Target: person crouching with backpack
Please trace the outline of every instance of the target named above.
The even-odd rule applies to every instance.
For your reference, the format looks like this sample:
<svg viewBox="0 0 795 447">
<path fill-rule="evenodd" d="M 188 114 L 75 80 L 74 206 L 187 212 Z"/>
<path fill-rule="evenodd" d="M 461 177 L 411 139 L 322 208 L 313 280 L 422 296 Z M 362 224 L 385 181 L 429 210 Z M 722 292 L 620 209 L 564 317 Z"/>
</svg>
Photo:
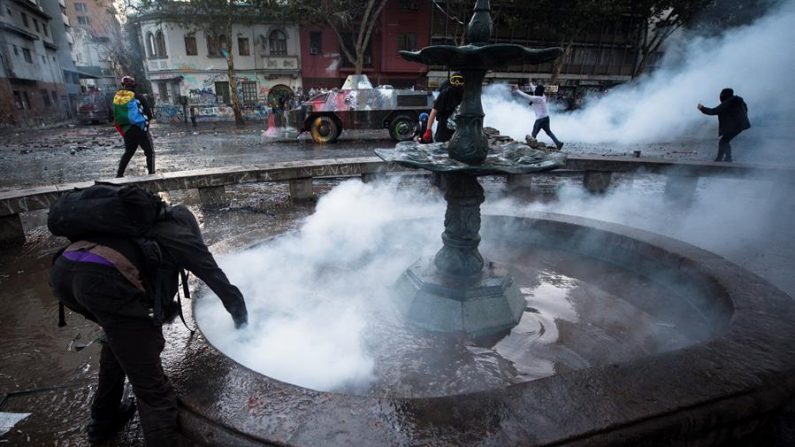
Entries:
<svg viewBox="0 0 795 447">
<path fill-rule="evenodd" d="M 245 301 L 239 289 L 231 284 L 205 245 L 196 219 L 187 207 L 164 205 L 153 225 L 140 237 L 98 232 L 83 235 L 56 257 L 50 273 L 50 285 L 55 296 L 67 307 L 101 326 L 104 335 L 99 362 L 98 384 L 91 407 L 91 418 L 87 427 L 88 440 L 92 443 L 106 442 L 114 438 L 132 416 L 136 408 L 130 402 L 122 403 L 125 377 L 129 380 L 135 396 L 146 446 L 177 446 L 179 442 L 177 396 L 163 370 L 160 356 L 165 344 L 161 325 L 173 319 L 180 309 L 174 298 L 184 269 L 194 273 L 220 298 L 238 330 L 246 325 L 248 317 Z"/>
<path fill-rule="evenodd" d="M 129 76 L 124 76 L 121 80 L 121 89 L 117 90 L 113 100 L 114 121 L 115 127 L 124 139 L 125 151 L 120 161 L 116 178 L 122 177 L 130 160 L 139 146 L 143 149 L 146 159 L 148 174 L 155 174 L 155 159 L 152 139 L 149 130 L 149 123 L 152 118 L 152 114 L 145 98 L 141 95 L 135 92 L 135 79 Z"/>
</svg>

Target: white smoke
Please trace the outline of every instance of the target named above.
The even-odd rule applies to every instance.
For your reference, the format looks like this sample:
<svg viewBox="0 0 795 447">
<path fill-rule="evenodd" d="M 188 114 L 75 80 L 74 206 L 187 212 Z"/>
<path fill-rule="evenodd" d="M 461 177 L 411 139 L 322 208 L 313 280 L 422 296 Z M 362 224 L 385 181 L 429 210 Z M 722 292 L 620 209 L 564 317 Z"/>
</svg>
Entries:
<svg viewBox="0 0 795 447">
<path fill-rule="evenodd" d="M 374 362 L 365 349 L 363 335 L 368 323 L 364 316 L 373 312 L 372 307 L 381 304 L 388 289 L 402 272 L 422 254 L 430 255 L 440 248 L 443 222 L 443 203 L 440 198 L 401 190 L 394 184 L 378 187 L 356 181 L 348 181 L 335 188 L 321 199 L 314 214 L 305 220 L 299 233 L 286 235 L 262 246 L 223 259 L 221 265 L 233 284 L 240 288 L 246 300 L 249 313 L 249 326 L 244 330 L 234 331 L 231 319 L 216 298 L 198 300 L 196 315 L 203 331 L 213 345 L 245 366 L 274 378 L 316 389 L 333 390 L 348 385 L 369 382 Z M 431 227 L 396 226 L 395 222 L 407 217 L 435 215 Z"/>
<path fill-rule="evenodd" d="M 791 117 L 795 109 L 792 98 L 795 90 L 791 77 L 795 69 L 795 54 L 791 42 L 795 41 L 795 1 L 789 1 L 749 26 L 738 28 L 720 37 L 710 38 L 688 35 L 669 44 L 682 46 L 652 74 L 610 90 L 605 96 L 591 98 L 583 109 L 570 113 L 552 113 L 551 128 L 560 139 L 567 142 L 620 144 L 680 141 L 693 138 L 716 137 L 717 118 L 704 115 L 695 108 L 700 101 L 710 108 L 717 105 L 719 91 L 727 86 L 744 98 L 749 107 L 749 116 L 754 128 L 747 133 L 761 137 L 771 131 L 778 132 L 771 120 L 792 124 L 784 117 Z M 487 87 L 484 95 L 485 125 L 494 127 L 515 139 L 522 140 L 531 130 L 535 117 L 525 102 L 506 101 L 510 93 L 504 84 Z M 542 132 L 542 141 L 548 139 Z"/>
</svg>

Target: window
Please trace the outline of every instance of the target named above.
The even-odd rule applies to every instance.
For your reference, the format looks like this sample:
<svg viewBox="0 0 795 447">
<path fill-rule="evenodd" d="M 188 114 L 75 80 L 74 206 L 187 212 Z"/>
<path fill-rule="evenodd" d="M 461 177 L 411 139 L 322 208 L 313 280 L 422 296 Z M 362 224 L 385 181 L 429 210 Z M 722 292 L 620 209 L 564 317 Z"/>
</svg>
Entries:
<svg viewBox="0 0 795 447">
<path fill-rule="evenodd" d="M 168 90 L 168 86 L 167 82 L 158 82 L 157 84 L 158 88 L 159 100 L 161 102 L 168 102 L 169 100 Z"/>
<path fill-rule="evenodd" d="M 162 58 L 167 56 L 164 38 L 162 31 L 157 31 L 157 35 L 153 35 L 151 32 L 147 33 L 146 43 L 147 48 L 150 58 Z"/>
<path fill-rule="evenodd" d="M 78 12 L 86 12 L 87 10 L 86 4 L 85 3 L 81 3 L 77 2 L 73 5 L 75 6 L 75 11 Z"/>
<path fill-rule="evenodd" d="M 249 39 L 247 38 L 238 38 L 238 43 L 239 55 L 243 56 L 247 56 L 250 55 L 249 43 Z"/>
<path fill-rule="evenodd" d="M 33 19 L 34 29 L 35 27 L 36 32 L 40 32 L 39 23 L 36 19 Z"/>
<path fill-rule="evenodd" d="M 21 110 L 25 108 L 21 94 L 19 91 L 13 91 L 14 101 L 14 102 L 16 109 Z"/>
<path fill-rule="evenodd" d="M 157 53 L 156 53 L 158 57 L 167 57 L 166 46 L 164 38 L 162 31 L 158 31 L 155 37 Z"/>
<path fill-rule="evenodd" d="M 42 24 L 42 30 L 45 36 L 49 37 L 48 26 L 47 24 Z"/>
<path fill-rule="evenodd" d="M 13 49 L 15 56 L 18 56 L 19 55 L 18 48 L 16 45 L 13 45 Z"/>
<path fill-rule="evenodd" d="M 273 30 L 269 35 L 269 39 L 270 55 L 275 56 L 282 56 L 287 55 L 286 38 L 285 33 L 279 30 Z"/>
<path fill-rule="evenodd" d="M 195 35 L 186 35 L 184 39 L 185 43 L 185 47 L 186 55 L 198 55 L 196 40 Z"/>
<path fill-rule="evenodd" d="M 58 103 L 58 99 L 56 91 L 51 91 L 52 101 L 53 103 L 57 105 Z"/>
<path fill-rule="evenodd" d="M 29 25 L 29 23 L 27 15 L 25 13 L 21 13 L 22 20 L 25 27 L 28 27 Z"/>
<path fill-rule="evenodd" d="M 41 90 L 40 93 L 45 107 L 50 107 L 51 105 L 50 95 L 48 91 L 46 90 Z"/>
<path fill-rule="evenodd" d="M 405 10 L 417 10 L 419 9 L 418 0 L 400 0 L 399 4 L 399 8 Z"/>
<path fill-rule="evenodd" d="M 397 42 L 398 50 L 407 50 L 412 51 L 417 49 L 417 37 L 416 33 L 399 33 L 397 37 Z"/>
<path fill-rule="evenodd" d="M 216 36 L 209 36 L 208 34 L 207 40 L 208 56 L 213 57 L 218 57 L 223 56 L 228 47 L 228 40 L 224 34 Z"/>
<path fill-rule="evenodd" d="M 228 104 L 230 103 L 230 95 L 229 86 L 228 82 L 215 82 L 216 101 L 219 103 Z"/>
<path fill-rule="evenodd" d="M 32 64 L 33 63 L 32 58 L 32 56 L 30 50 L 23 48 L 22 50 L 25 61 Z"/>
<path fill-rule="evenodd" d="M 43 55 L 41 55 L 42 63 L 46 65 L 47 62 L 45 56 Z"/>
<path fill-rule="evenodd" d="M 310 32 L 309 37 L 309 53 L 312 55 L 318 55 L 322 53 L 322 32 L 314 31 L 315 32 Z"/>
<path fill-rule="evenodd" d="M 206 39 L 207 41 L 207 46 L 208 56 L 218 56 L 218 48 L 215 36 L 207 35 Z"/>
<path fill-rule="evenodd" d="M 10 8 L 7 7 L 6 9 L 7 13 L 9 16 L 13 16 L 13 14 Z"/>
<path fill-rule="evenodd" d="M 89 25 L 89 18 L 86 16 L 77 16 L 79 26 L 80 25 Z"/>
<path fill-rule="evenodd" d="M 241 83 L 241 87 L 243 99 L 244 104 L 253 104 L 257 102 L 257 82 L 245 81 Z"/>
<path fill-rule="evenodd" d="M 150 57 L 150 58 L 154 58 L 156 55 L 156 48 L 154 39 L 154 35 L 150 32 L 148 34 L 147 32 L 146 43 L 147 51 Z"/>
</svg>

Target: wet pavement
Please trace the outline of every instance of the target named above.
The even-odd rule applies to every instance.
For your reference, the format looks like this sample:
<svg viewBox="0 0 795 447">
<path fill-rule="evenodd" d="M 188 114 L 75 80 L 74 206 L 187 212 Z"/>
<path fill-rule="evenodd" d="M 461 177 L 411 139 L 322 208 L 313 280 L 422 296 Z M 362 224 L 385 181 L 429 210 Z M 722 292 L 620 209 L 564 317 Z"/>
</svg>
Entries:
<svg viewBox="0 0 795 447">
<path fill-rule="evenodd" d="M 57 328 L 57 305 L 47 286 L 47 272 L 52 254 L 63 245 L 63 240 L 51 237 L 44 226 L 44 212 L 23 216 L 29 240 L 23 247 L 0 250 L 0 382 L 0 412 L 33 412 L 0 440 L 0 445 L 87 445 L 83 429 L 95 387 L 99 349 L 96 344 L 75 352 L 74 345 L 91 341 L 97 333 L 96 327 L 78 316 L 68 316 L 68 327 Z M 262 143 L 259 129 L 254 126 L 239 130 L 227 125 L 212 126 L 206 123 L 198 128 L 158 125 L 153 127 L 158 172 L 166 172 L 233 165 L 244 165 L 296 160 L 372 156 L 374 147 L 392 147 L 384 131 L 343 135 L 340 143 L 324 146 L 315 144 L 305 136 L 296 141 Z M 0 190 L 113 177 L 123 150 L 120 137 L 107 125 L 0 132 Z M 263 227 L 275 235 L 296 227 L 301 218 L 312 212 L 312 204 L 295 205 L 290 202 L 286 184 L 254 184 L 235 187 L 230 193 L 238 199 L 230 207 L 209 209 L 197 206 L 198 198 L 187 192 L 173 197 L 173 201 L 188 203 L 201 222 L 208 245 Z M 714 150 L 715 140 L 643 146 L 643 154 L 665 158 L 708 159 Z M 781 277 L 791 270 L 793 254 L 774 247 L 769 252 L 747 259 L 731 259 L 765 276 Z M 133 421 L 113 445 L 134 446 L 143 445 L 138 421 Z M 145 175 L 144 155 L 139 150 L 128 166 L 127 175 Z M 570 152 L 606 154 L 616 149 L 573 144 L 566 147 Z M 315 193 L 320 194 L 334 186 L 334 181 L 315 182 Z M 763 440 L 742 445 L 755 446 L 775 445 Z M 623 148 L 618 151 L 630 153 L 633 148 Z M 784 291 L 795 297 L 795 289 Z"/>
</svg>

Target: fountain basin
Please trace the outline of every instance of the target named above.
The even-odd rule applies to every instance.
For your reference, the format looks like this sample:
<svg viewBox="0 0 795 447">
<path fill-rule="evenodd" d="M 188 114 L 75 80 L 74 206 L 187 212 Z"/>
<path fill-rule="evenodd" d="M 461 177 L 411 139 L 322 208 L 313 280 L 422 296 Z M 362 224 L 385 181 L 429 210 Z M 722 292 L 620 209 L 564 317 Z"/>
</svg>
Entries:
<svg viewBox="0 0 795 447">
<path fill-rule="evenodd" d="M 711 336 L 685 348 L 621 362 L 581 369 L 499 389 L 428 398 L 374 397 L 316 391 L 277 381 L 243 367 L 208 345 L 201 337 L 188 342 L 185 357 L 169 373 L 181 397 L 180 415 L 183 431 L 194 440 L 216 445 L 633 445 L 645 444 L 710 445 L 751 430 L 791 397 L 795 388 L 795 348 L 791 347 L 795 331 L 791 326 L 795 305 L 789 297 L 760 278 L 715 255 L 672 239 L 621 226 L 566 216 L 543 215 L 536 218 L 484 216 L 484 241 L 497 237 L 511 244 L 546 245 L 608 262 L 667 283 L 672 290 L 698 290 L 701 298 L 688 303 L 693 312 L 714 315 Z M 494 226 L 512 229 L 491 235 L 487 228 Z M 642 296 L 637 298 L 639 306 L 645 305 Z"/>
</svg>

